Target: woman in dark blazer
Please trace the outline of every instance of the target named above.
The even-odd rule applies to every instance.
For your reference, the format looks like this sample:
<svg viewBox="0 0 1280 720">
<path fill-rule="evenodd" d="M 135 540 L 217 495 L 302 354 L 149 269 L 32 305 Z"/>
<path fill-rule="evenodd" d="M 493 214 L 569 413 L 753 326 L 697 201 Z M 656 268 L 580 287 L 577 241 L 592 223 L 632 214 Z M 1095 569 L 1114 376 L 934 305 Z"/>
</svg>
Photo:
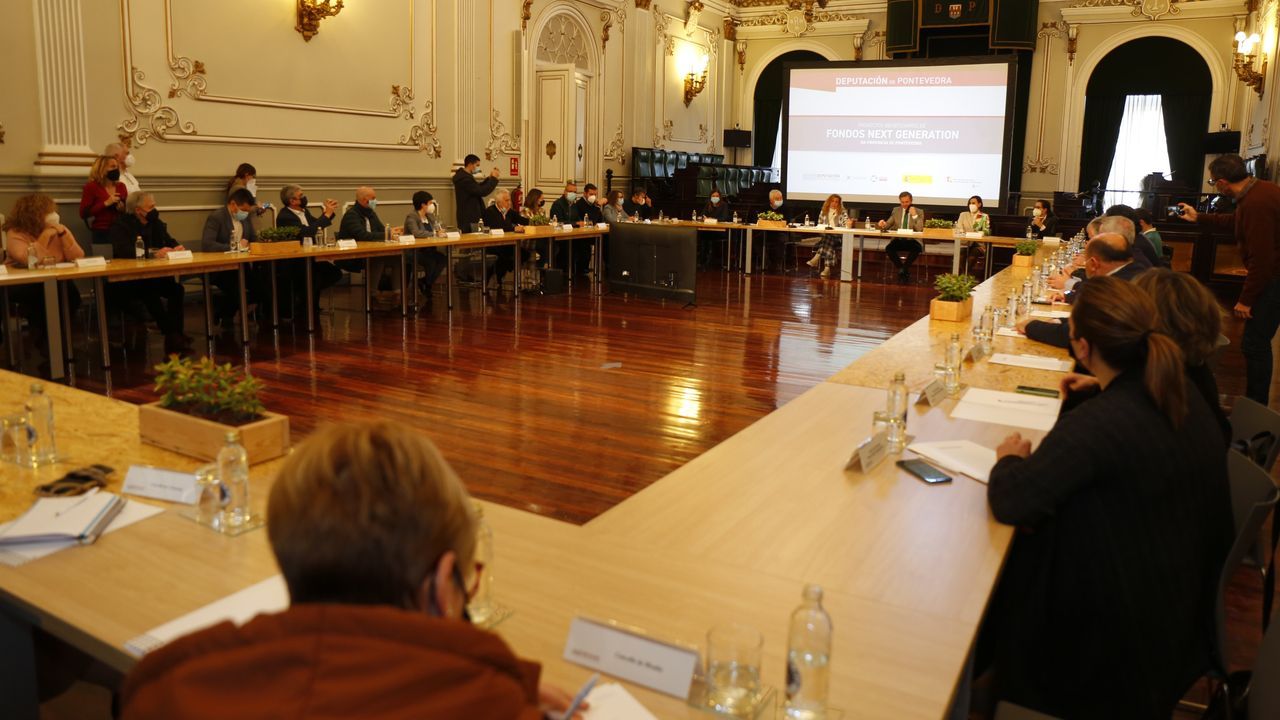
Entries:
<svg viewBox="0 0 1280 720">
<path fill-rule="evenodd" d="M 1058 218 L 1054 215 L 1050 202 L 1045 200 L 1036 200 L 1033 207 L 1031 219 L 1028 226 L 1033 238 L 1040 239 L 1057 235 Z"/>
<path fill-rule="evenodd" d="M 1215 584 L 1234 532 L 1223 444 L 1216 421 L 1200 395 L 1187 387 L 1181 350 L 1173 339 L 1157 330 L 1153 300 L 1133 284 L 1103 276 L 1082 285 L 1071 316 L 1071 343 L 1076 359 L 1094 375 L 1102 392 L 1062 415 L 1035 451 L 1015 433 L 997 449 L 998 460 L 990 475 L 987 497 L 996 520 L 1019 528 L 980 640 L 979 663 L 990 657 L 996 697 L 1063 718 L 1169 718 L 1179 698 L 1210 664 Z M 1062 382 L 1068 392 L 1076 386 L 1076 375 Z"/>
</svg>

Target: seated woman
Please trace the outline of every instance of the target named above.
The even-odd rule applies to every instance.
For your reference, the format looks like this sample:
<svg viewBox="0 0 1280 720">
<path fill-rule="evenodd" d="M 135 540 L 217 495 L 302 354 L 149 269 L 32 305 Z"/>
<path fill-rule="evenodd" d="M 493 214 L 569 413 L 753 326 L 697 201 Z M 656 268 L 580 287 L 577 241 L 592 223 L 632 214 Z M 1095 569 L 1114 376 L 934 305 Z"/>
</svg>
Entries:
<svg viewBox="0 0 1280 720">
<path fill-rule="evenodd" d="M 53 198 L 42 193 L 18 197 L 2 229 L 7 233 L 7 248 L 6 267 L 27 268 L 30 260 L 34 259 L 36 265 L 73 261 L 85 257 L 85 253 L 69 229 L 62 224 Z M 47 331 L 43 289 L 40 284 L 26 284 L 8 288 L 9 297 L 20 305 L 27 318 L 36 345 L 43 353 L 46 343 Z M 80 297 L 78 293 L 66 293 L 71 312 L 78 308 Z"/>
<path fill-rule="evenodd" d="M 704 219 L 711 220 L 722 223 L 731 221 L 732 211 L 719 189 L 713 187 L 701 213 Z M 718 230 L 699 230 L 697 234 L 698 240 L 698 267 L 703 270 L 710 265 L 712 247 L 716 242 L 725 240 L 726 231 Z"/>
<path fill-rule="evenodd" d="M 546 214 L 546 203 L 544 194 L 539 188 L 531 188 L 519 210 L 521 217 L 531 221 L 536 217 L 540 217 L 549 223 Z M 522 251 L 525 251 L 525 263 L 539 263 L 542 256 L 536 249 L 533 239 L 522 244 Z M 548 239 L 548 244 L 554 241 Z"/>
<path fill-rule="evenodd" d="M 960 232 L 969 233 L 980 232 L 984 235 L 989 235 L 991 231 L 991 220 L 989 215 L 984 212 L 984 204 L 981 197 L 976 195 L 969 198 L 967 210 L 960 213 L 956 222 L 956 227 Z M 975 261 L 981 262 L 984 257 L 985 246 L 982 242 L 966 241 L 963 247 L 966 258 L 966 268 L 968 263 Z"/>
<path fill-rule="evenodd" d="M 823 268 L 820 274 L 821 278 L 826 279 L 830 277 L 833 267 L 836 262 L 842 238 L 840 235 L 830 234 L 819 235 L 818 241 L 814 249 L 814 254 L 807 264 L 811 267 L 818 267 L 820 262 Z M 825 201 L 818 215 L 817 224 L 832 227 L 844 227 L 847 218 L 842 199 L 838 194 L 832 194 Z"/>
<path fill-rule="evenodd" d="M 424 191 L 416 191 L 411 198 L 413 210 L 405 217 L 403 233 L 419 238 L 435 237 L 443 228 L 437 216 L 437 205 L 431 193 Z M 418 280 L 419 289 L 429 303 L 433 284 L 445 268 L 447 261 L 446 255 L 437 248 L 427 248 L 417 251 L 417 257 L 422 266 Z"/>
<path fill-rule="evenodd" d="M 602 215 L 605 222 L 611 225 L 618 223 L 630 222 L 632 218 L 625 212 L 625 203 L 623 191 L 617 190 L 613 190 L 608 195 L 608 201 L 602 209 Z"/>
<path fill-rule="evenodd" d="M 1061 415 L 1035 451 L 1016 433 L 1000 444 L 987 490 L 990 507 L 997 521 L 1019 528 L 986 619 L 978 649 L 979 669 L 989 664 L 994 696 L 1061 718 L 1168 718 L 1182 695 L 1208 666 L 1213 629 L 1211 621 L 1217 578 L 1234 533 L 1223 441 L 1214 417 L 1199 393 L 1187 391 L 1183 355 L 1174 339 L 1160 331 L 1153 300 L 1132 283 L 1104 276 L 1082 284 L 1070 318 L 1072 349 L 1077 360 L 1094 375 L 1101 392 Z M 1064 380 L 1063 389 L 1070 392 L 1074 382 Z"/>
<path fill-rule="evenodd" d="M 467 622 L 466 607 L 482 570 L 476 563 L 477 512 L 461 481 L 429 440 L 397 423 L 336 425 L 317 431 L 285 459 L 270 492 L 266 533 L 289 593 L 290 607 L 280 613 L 262 614 L 240 626 L 227 621 L 176 640 L 145 656 L 126 677 L 120 698 L 123 718 L 316 717 L 514 718 L 532 720 L 568 709 L 568 694 L 540 682 L 540 666 L 517 658 L 502 638 Z"/>
<path fill-rule="evenodd" d="M 1029 226 L 1033 238 L 1040 239 L 1057 235 L 1058 220 L 1052 209 L 1050 202 L 1043 200 L 1036 200 L 1032 210 L 1032 216 Z"/>
</svg>

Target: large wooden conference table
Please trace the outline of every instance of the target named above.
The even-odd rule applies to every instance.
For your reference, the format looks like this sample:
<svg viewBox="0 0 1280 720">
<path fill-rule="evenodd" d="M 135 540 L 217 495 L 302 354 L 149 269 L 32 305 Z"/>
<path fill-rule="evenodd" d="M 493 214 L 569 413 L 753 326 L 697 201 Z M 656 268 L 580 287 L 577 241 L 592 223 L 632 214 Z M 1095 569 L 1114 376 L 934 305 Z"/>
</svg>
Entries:
<svg viewBox="0 0 1280 720">
<path fill-rule="evenodd" d="M 903 369 L 913 390 L 927 382 L 951 332 L 967 337 L 968 323 L 933 322 L 926 316 L 838 374 L 582 527 L 487 503 L 486 515 L 496 534 L 495 595 L 514 613 L 496 629 L 519 653 L 544 664 L 544 678 L 575 689 L 591 672 L 561 659 L 569 624 L 576 615 L 615 620 L 663 639 L 703 647 L 707 628 L 731 620 L 758 628 L 765 636 L 763 679 L 776 689 L 783 685 L 787 621 L 805 583 L 820 582 L 835 629 L 830 702 L 849 718 L 941 718 L 949 708 L 1013 535 L 991 518 L 983 484 L 960 475 L 949 485 L 927 486 L 887 462 L 867 474 L 843 470 L 852 449 L 871 431 L 871 414 L 884 406 L 886 381 L 895 370 Z M 16 568 L 0 566 L 0 700 L 13 718 L 36 718 L 31 647 L 32 628 L 39 627 L 124 672 L 137 662 L 122 646 L 138 635 L 278 573 L 263 530 L 230 539 L 200 527 L 171 510 L 104 536 L 95 545 L 71 548 Z M 0 521 L 12 520 L 32 502 L 32 488 L 73 468 L 100 461 L 116 467 L 115 492 L 128 465 L 143 464 L 189 471 L 201 463 L 139 442 L 137 406 L 62 386 L 48 387 L 56 405 L 63 464 L 34 471 L 0 463 Z M 992 447 L 1015 428 L 949 419 L 950 399 L 935 409 L 912 406 L 908 431 L 921 440 L 968 438 Z M 1020 384 L 1054 387 L 1061 374 L 988 365 L 985 361 L 965 368 L 964 383 L 1009 391 Z M 679 700 L 631 684 L 626 687 L 661 718 L 706 717 Z M 1010 267 L 979 287 L 974 309 L 1020 285 L 1025 271 Z M 0 371 L 0 412 L 16 410 L 31 379 Z M 253 505 L 261 510 L 280 460 L 256 465 L 251 470 Z M 997 337 L 995 351 L 1064 355 L 1022 339 Z"/>
</svg>

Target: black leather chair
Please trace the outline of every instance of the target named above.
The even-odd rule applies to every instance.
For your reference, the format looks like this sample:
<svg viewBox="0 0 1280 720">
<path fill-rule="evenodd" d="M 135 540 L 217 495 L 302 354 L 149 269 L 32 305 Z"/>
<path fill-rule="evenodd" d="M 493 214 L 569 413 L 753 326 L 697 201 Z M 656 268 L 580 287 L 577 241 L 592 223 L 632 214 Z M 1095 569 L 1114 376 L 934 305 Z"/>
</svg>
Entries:
<svg viewBox="0 0 1280 720">
<path fill-rule="evenodd" d="M 633 166 L 635 170 L 636 177 L 647 179 L 654 176 L 653 161 L 653 150 L 650 148 L 633 148 Z"/>
</svg>

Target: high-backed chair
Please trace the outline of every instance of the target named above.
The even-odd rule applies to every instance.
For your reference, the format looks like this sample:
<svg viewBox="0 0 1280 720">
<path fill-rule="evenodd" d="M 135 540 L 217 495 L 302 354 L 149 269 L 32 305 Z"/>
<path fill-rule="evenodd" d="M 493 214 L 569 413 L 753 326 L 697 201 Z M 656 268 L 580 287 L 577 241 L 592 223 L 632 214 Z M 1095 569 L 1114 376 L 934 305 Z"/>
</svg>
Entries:
<svg viewBox="0 0 1280 720">
<path fill-rule="evenodd" d="M 676 151 L 675 155 L 676 159 L 676 169 L 679 170 L 685 169 L 689 163 L 689 153 L 682 151 Z"/>
<path fill-rule="evenodd" d="M 653 158 L 653 150 L 650 148 L 633 148 L 633 165 L 637 178 L 647 179 L 654 177 Z"/>
<path fill-rule="evenodd" d="M 672 178 L 677 168 L 677 159 L 674 153 L 670 151 L 663 151 L 664 155 L 664 169 L 662 177 L 668 178 Z"/>
</svg>

